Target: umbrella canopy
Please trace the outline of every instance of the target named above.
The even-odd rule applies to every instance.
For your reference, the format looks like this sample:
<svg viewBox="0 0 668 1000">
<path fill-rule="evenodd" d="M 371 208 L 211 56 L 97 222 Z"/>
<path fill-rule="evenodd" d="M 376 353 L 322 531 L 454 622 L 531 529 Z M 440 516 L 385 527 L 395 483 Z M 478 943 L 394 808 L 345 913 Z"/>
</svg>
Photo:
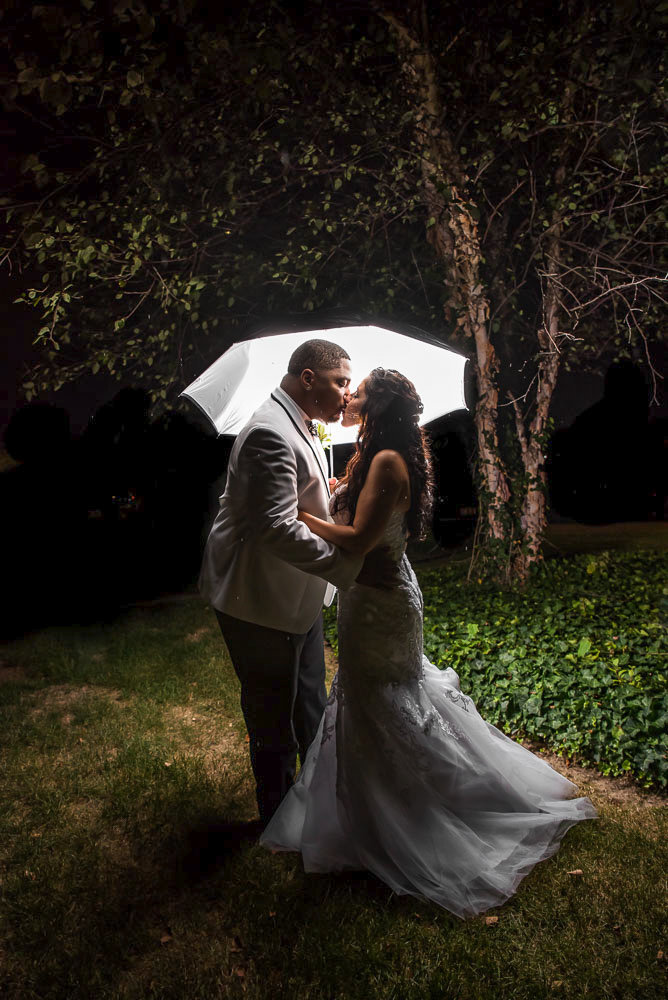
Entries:
<svg viewBox="0 0 668 1000">
<path fill-rule="evenodd" d="M 211 421 L 219 434 L 237 435 L 254 411 L 280 382 L 287 369 L 288 360 L 295 349 L 308 340 L 317 338 L 331 341 L 341 346 L 351 357 L 353 389 L 373 368 L 382 367 L 399 371 L 414 383 L 424 405 L 422 424 L 458 409 L 466 409 L 464 390 L 464 371 L 466 358 L 428 338 L 422 339 L 374 326 L 348 326 L 343 327 L 273 335 L 235 343 L 181 393 L 195 403 Z M 357 427 L 344 428 L 339 424 L 329 424 L 333 445 L 349 443 L 356 439 Z"/>
</svg>

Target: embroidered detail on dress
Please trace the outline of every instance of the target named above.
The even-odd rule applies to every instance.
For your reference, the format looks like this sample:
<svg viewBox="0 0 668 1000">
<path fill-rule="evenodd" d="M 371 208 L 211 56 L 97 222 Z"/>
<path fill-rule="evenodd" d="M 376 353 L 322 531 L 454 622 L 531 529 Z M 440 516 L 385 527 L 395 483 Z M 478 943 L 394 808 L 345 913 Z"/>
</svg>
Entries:
<svg viewBox="0 0 668 1000">
<path fill-rule="evenodd" d="M 338 677 L 338 672 L 333 679 L 325 709 L 325 719 L 321 739 L 321 745 L 333 739 L 336 727 L 336 715 L 331 722 L 330 720 L 332 713 L 327 710 L 337 701 L 341 701 L 340 697 Z"/>
<path fill-rule="evenodd" d="M 431 708 L 423 716 L 416 705 L 404 704 L 400 709 L 400 713 L 408 723 L 419 728 L 424 735 L 429 736 L 435 728 L 451 738 L 458 740 L 466 739 L 463 731 L 442 717 L 436 709 Z"/>
<path fill-rule="evenodd" d="M 468 714 L 471 701 L 471 699 L 467 696 L 458 691 L 448 688 L 446 688 L 443 693 L 452 703 L 460 706 Z"/>
<path fill-rule="evenodd" d="M 420 729 L 425 735 L 429 735 L 433 727 L 438 724 L 438 714 L 433 708 L 422 716 L 415 705 L 405 704 L 400 707 L 400 713 L 405 720 L 410 724 Z"/>
</svg>

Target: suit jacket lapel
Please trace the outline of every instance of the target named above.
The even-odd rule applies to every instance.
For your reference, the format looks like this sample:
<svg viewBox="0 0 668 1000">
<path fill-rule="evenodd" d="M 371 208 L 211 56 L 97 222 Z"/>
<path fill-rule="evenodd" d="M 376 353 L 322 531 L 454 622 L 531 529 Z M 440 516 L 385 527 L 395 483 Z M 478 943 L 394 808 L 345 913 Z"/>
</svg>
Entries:
<svg viewBox="0 0 668 1000">
<path fill-rule="evenodd" d="M 311 450 L 317 462 L 328 497 L 331 495 L 329 487 L 328 477 L 325 469 L 323 465 L 323 461 L 319 455 L 312 436 L 303 424 L 301 420 L 297 420 L 293 414 L 291 414 L 287 406 L 271 392 L 271 399 L 284 410 L 291 422 L 303 438 Z M 322 448 L 319 451 L 324 455 Z"/>
<path fill-rule="evenodd" d="M 328 466 L 324 448 L 320 439 L 315 437 L 308 432 L 306 436 L 310 439 L 309 443 L 317 458 L 328 483 Z"/>
</svg>

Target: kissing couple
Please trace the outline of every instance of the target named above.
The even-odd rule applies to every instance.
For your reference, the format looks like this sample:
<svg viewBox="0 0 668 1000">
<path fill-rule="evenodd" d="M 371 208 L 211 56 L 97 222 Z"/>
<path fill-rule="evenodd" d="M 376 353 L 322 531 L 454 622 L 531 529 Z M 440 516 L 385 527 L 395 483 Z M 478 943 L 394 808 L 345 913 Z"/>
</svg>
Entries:
<svg viewBox="0 0 668 1000">
<path fill-rule="evenodd" d="M 325 340 L 309 340 L 292 354 L 282 381 L 239 433 L 230 456 L 225 492 L 207 542 L 200 581 L 201 593 L 214 609 L 240 685 L 262 830 L 260 843 L 271 850 L 300 852 L 306 872 L 371 871 L 395 892 L 430 900 L 464 919 L 505 902 L 536 863 L 554 854 L 569 827 L 597 815 L 588 798 L 573 798 L 576 786 L 483 719 L 452 668 L 438 669 L 423 656 L 423 598 L 405 551 L 408 537 L 419 538 L 429 524 L 433 485 L 429 447 L 419 421 L 423 406 L 413 383 L 396 371 L 376 368 L 351 392 L 351 359 L 340 346 Z M 326 457 L 314 422 L 334 423 L 359 427 L 355 450 L 340 481 L 328 480 Z M 339 670 L 326 697 L 322 606 L 330 604 L 338 587 Z M 297 753 L 302 766 L 295 780 Z"/>
</svg>

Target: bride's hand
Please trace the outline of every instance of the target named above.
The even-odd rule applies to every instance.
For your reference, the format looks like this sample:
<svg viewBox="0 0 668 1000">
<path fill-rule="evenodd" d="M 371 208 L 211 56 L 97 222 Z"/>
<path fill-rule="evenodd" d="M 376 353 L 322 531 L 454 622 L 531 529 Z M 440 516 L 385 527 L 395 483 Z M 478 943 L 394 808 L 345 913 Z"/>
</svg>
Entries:
<svg viewBox="0 0 668 1000">
<path fill-rule="evenodd" d="M 297 520 L 300 521 L 304 522 L 305 521 L 304 512 L 300 510 L 298 510 L 297 515 Z"/>
<path fill-rule="evenodd" d="M 336 488 L 338 484 L 338 479 L 335 477 L 330 477 L 328 483 L 329 481 L 329 487 L 331 492 L 333 492 Z"/>
</svg>

